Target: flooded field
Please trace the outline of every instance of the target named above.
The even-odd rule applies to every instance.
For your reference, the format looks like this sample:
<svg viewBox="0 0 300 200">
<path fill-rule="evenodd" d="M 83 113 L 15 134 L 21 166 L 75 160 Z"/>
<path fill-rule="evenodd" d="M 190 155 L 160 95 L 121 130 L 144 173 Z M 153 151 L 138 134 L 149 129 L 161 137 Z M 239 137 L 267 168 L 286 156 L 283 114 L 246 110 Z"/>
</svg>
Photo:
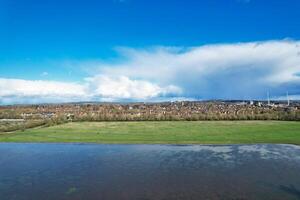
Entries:
<svg viewBox="0 0 300 200">
<path fill-rule="evenodd" d="M 226 145 L 222 146 L 206 145 L 115 145 L 83 144 L 48 144 L 0 143 L 0 200 L 49 200 L 55 199 L 72 200 L 81 199 L 90 200 L 99 199 L 112 200 L 121 199 L 132 200 L 137 199 L 142 200 L 153 199 L 157 200 L 176 199 L 288 199 L 300 199 L 300 147 L 293 145 Z"/>
</svg>

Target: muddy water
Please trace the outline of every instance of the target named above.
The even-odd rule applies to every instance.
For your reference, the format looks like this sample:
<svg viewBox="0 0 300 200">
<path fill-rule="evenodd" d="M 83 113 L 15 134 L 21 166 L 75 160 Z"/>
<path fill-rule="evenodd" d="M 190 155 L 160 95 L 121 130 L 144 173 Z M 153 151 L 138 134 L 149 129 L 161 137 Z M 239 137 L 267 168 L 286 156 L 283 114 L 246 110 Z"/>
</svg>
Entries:
<svg viewBox="0 0 300 200">
<path fill-rule="evenodd" d="M 99 199 L 103 200 L 134 199 L 144 200 L 151 199 L 159 200 L 188 199 L 300 199 L 300 147 L 292 145 L 227 145 L 223 146 L 195 145 L 180 146 L 176 145 L 108 145 L 86 144 L 28 144 L 0 143 L 0 200 L 45 200 L 60 199 L 71 200 L 81 199 L 90 200 Z"/>
</svg>

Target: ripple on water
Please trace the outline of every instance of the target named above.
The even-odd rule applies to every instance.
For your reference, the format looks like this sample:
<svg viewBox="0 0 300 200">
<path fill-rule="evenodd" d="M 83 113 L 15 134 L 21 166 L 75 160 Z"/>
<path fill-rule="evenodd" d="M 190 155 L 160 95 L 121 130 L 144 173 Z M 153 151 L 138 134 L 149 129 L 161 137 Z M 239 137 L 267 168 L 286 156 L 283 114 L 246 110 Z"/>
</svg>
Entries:
<svg viewBox="0 0 300 200">
<path fill-rule="evenodd" d="M 45 200 L 52 199 L 164 199 L 300 199 L 300 147 L 293 145 L 273 145 L 269 144 L 247 145 L 107 145 L 85 144 L 25 144 L 4 143 L 0 145 L 0 200 L 13 199 L 41 199 Z"/>
</svg>

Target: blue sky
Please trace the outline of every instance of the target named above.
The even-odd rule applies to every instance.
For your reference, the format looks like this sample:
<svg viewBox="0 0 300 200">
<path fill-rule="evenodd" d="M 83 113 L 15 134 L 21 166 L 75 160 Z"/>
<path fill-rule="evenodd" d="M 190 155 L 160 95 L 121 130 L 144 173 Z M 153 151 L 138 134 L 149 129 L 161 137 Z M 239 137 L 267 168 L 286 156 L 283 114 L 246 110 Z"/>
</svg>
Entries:
<svg viewBox="0 0 300 200">
<path fill-rule="evenodd" d="M 99 1 L 93 0 L 78 1 L 64 0 L 0 0 L 0 90 L 0 103 L 37 102 L 96 100 L 103 101 L 126 100 L 161 100 L 177 98 L 186 99 L 211 99 L 215 98 L 234 99 L 248 98 L 255 99 L 265 98 L 266 91 L 270 91 L 274 98 L 280 98 L 287 90 L 296 98 L 300 95 L 299 69 L 300 11 L 300 0 L 212 0 L 208 1 L 188 0 L 103 0 Z M 81 91 L 80 95 L 75 92 L 64 93 L 74 87 Z M 43 85 L 47 88 L 41 93 L 37 85 Z M 233 83 L 232 87 L 225 87 L 223 83 Z M 236 81 L 245 83 L 239 87 L 235 85 Z M 59 85 L 63 90 L 55 89 Z M 253 60 L 246 60 L 249 56 Z"/>
</svg>

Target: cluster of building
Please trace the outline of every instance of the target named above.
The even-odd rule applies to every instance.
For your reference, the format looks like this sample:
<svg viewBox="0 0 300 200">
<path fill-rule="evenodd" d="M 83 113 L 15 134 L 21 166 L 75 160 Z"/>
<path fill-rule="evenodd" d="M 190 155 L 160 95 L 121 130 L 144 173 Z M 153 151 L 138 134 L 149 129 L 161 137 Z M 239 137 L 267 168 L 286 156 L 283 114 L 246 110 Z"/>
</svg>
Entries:
<svg viewBox="0 0 300 200">
<path fill-rule="evenodd" d="M 274 102 L 264 101 L 179 101 L 175 102 L 145 103 L 79 103 L 57 104 L 22 105 L 18 106 L 0 106 L 0 119 L 39 119 L 64 118 L 67 120 L 194 120 L 217 119 L 261 119 L 258 117 L 266 116 L 274 118 L 291 113 L 297 117 L 300 110 L 300 102 L 293 102 L 289 103 L 278 101 Z"/>
</svg>

